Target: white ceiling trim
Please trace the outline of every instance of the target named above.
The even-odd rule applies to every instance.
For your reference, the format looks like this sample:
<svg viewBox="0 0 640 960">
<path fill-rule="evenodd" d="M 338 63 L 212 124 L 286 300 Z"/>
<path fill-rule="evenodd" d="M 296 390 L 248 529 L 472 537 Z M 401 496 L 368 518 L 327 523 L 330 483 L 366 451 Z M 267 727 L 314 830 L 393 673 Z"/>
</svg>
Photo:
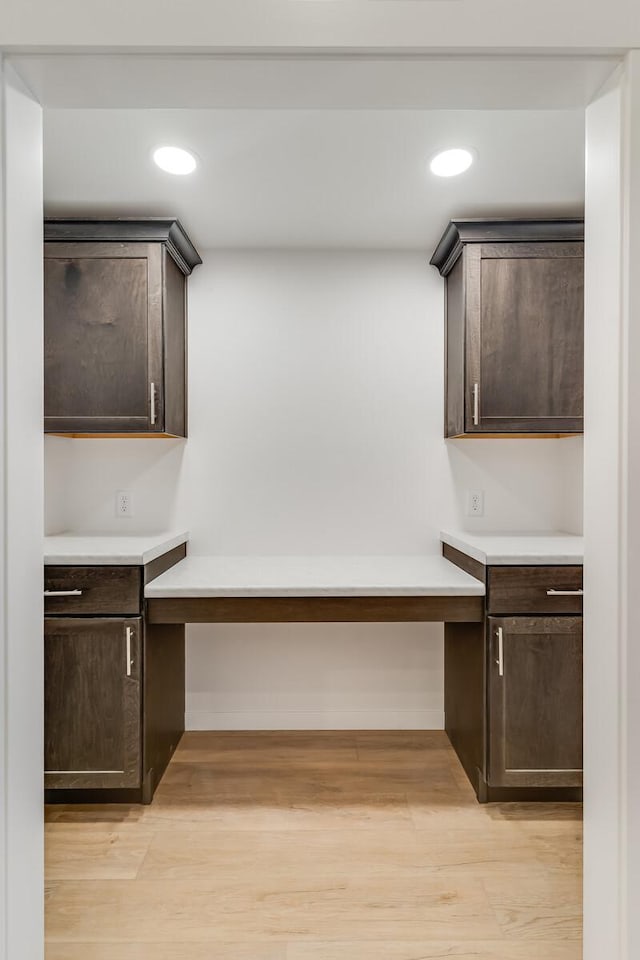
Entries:
<svg viewBox="0 0 640 960">
<path fill-rule="evenodd" d="M 78 0 L 4 0 L 0 6 L 0 34 L 5 51 L 48 50 L 177 50 L 205 51 L 219 49 L 369 49 L 476 50 L 510 50 L 519 53 L 537 49 L 572 50 L 626 50 L 640 46 L 640 26 L 636 0 L 476 0 L 431 3 L 391 0 L 375 2 L 291 2 L 287 0 L 188 0 L 161 4 L 156 0 L 114 0 L 99 4 Z"/>
</svg>

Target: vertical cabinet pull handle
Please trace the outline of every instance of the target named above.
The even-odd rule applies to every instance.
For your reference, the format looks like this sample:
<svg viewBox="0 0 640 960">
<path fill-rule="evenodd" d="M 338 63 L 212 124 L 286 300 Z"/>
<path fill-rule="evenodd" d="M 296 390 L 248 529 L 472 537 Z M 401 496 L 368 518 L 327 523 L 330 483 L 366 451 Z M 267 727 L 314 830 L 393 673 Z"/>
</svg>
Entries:
<svg viewBox="0 0 640 960">
<path fill-rule="evenodd" d="M 126 627 L 126 676 L 131 677 L 133 661 L 131 657 L 131 642 L 133 633 L 133 629 L 130 627 Z"/>
<path fill-rule="evenodd" d="M 473 425 L 479 425 L 479 385 L 477 382 L 473 384 Z"/>
<path fill-rule="evenodd" d="M 503 678 L 504 672 L 503 630 L 502 626 L 497 628 L 498 650 L 498 659 L 495 661 L 498 666 L 498 675 Z"/>
<path fill-rule="evenodd" d="M 151 425 L 155 425 L 156 421 L 156 387 L 154 382 L 150 382 L 150 419 Z"/>
</svg>

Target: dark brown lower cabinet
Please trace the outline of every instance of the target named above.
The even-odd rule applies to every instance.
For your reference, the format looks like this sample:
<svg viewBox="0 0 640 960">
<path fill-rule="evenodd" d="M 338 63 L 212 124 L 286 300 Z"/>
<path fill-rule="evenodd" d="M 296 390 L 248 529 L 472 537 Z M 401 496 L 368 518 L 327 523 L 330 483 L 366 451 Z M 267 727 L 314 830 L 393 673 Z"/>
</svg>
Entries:
<svg viewBox="0 0 640 960">
<path fill-rule="evenodd" d="M 483 623 L 445 623 L 445 730 L 480 801 L 573 801 L 582 800 L 582 566 L 546 565 L 514 566 L 484 565 L 444 544 L 443 555 L 486 585 L 486 610 Z"/>
<path fill-rule="evenodd" d="M 45 799 L 47 803 L 84 802 L 150 802 L 184 730 L 185 698 L 185 624 L 149 624 L 145 618 L 144 585 L 186 556 L 184 543 L 143 566 L 46 565 L 45 570 L 45 614 L 44 631 L 45 667 Z"/>
<path fill-rule="evenodd" d="M 141 694 L 142 618 L 66 618 L 46 617 L 45 622 L 45 788 L 136 788 L 141 784 Z"/>
<path fill-rule="evenodd" d="M 582 618 L 569 616 L 505 617 L 501 618 L 489 616 L 488 621 L 488 783 L 494 787 L 579 787 L 582 783 Z"/>
</svg>

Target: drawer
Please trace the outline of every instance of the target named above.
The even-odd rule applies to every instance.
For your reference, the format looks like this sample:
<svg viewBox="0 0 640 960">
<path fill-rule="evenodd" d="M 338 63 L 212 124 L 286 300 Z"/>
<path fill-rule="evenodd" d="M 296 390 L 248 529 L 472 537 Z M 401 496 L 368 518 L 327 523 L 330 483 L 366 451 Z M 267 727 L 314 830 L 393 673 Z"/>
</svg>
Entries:
<svg viewBox="0 0 640 960">
<path fill-rule="evenodd" d="M 583 589 L 582 566 L 493 566 L 488 570 L 487 610 L 489 614 L 582 614 L 582 594 L 577 592 Z"/>
<path fill-rule="evenodd" d="M 60 566 L 45 566 L 44 588 L 45 592 L 45 615 L 112 615 L 139 614 L 141 610 L 141 572 L 139 566 Z M 47 596 L 47 591 L 63 593 L 58 596 Z"/>
</svg>

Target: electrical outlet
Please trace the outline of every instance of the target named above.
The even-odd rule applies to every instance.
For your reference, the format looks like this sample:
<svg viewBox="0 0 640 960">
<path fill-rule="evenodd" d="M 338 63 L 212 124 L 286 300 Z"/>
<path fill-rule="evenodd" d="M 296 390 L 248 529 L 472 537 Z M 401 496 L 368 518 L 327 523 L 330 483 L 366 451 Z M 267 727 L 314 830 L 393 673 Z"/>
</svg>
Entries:
<svg viewBox="0 0 640 960">
<path fill-rule="evenodd" d="M 129 492 L 123 491 L 118 491 L 116 494 L 116 517 L 129 518 L 133 516 L 133 497 Z"/>
<path fill-rule="evenodd" d="M 479 517 L 484 515 L 484 491 L 469 491 L 467 494 L 467 516 Z"/>
</svg>

